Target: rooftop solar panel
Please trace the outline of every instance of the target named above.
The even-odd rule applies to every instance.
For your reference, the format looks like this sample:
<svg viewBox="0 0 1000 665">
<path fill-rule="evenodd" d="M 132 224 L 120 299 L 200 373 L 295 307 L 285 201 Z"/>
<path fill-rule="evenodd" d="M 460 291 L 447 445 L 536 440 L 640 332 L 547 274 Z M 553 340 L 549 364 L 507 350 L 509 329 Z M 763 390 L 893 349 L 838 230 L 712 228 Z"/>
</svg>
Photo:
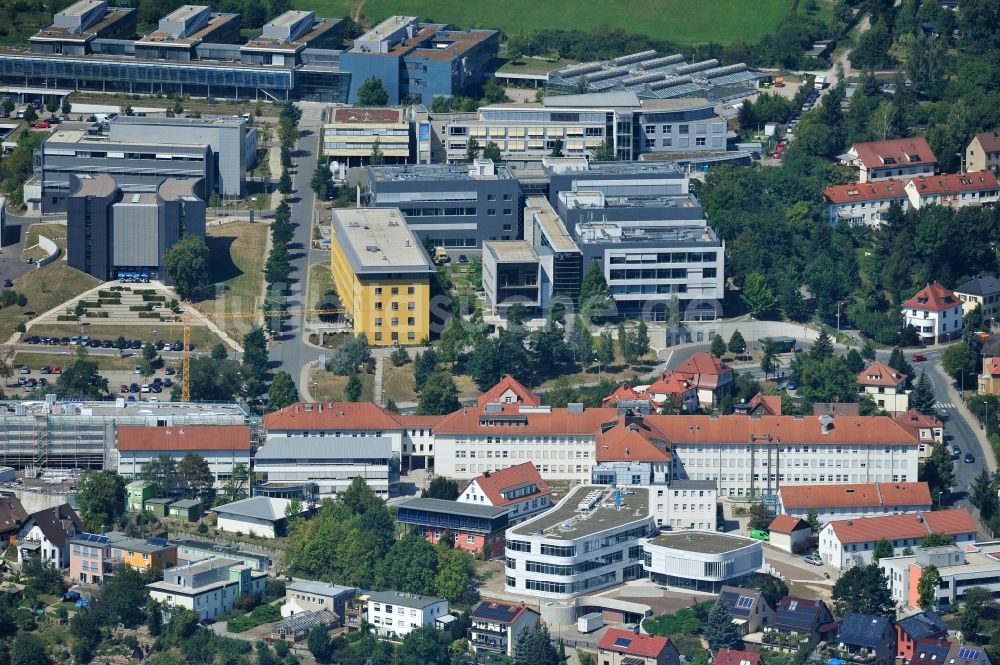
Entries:
<svg viewBox="0 0 1000 665">
<path fill-rule="evenodd" d="M 474 611 L 474 617 L 506 622 L 512 619 L 519 607 L 501 604 L 490 604 L 484 603 Z"/>
<path fill-rule="evenodd" d="M 736 606 L 740 608 L 750 608 L 753 604 L 753 598 L 746 596 L 740 596 L 737 601 Z"/>
<path fill-rule="evenodd" d="M 979 658 L 980 652 L 977 650 L 965 648 L 959 649 L 959 657 L 963 659 L 977 660 Z"/>
</svg>

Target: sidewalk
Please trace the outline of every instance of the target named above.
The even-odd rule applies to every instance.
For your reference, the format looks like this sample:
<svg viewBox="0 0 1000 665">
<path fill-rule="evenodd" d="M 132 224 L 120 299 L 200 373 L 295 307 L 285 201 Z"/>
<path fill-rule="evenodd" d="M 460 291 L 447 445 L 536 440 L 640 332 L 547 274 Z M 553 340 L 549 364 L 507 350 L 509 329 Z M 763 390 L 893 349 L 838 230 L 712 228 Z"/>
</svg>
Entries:
<svg viewBox="0 0 1000 665">
<path fill-rule="evenodd" d="M 998 469 L 998 463 L 990 442 L 986 434 L 975 415 L 970 411 L 964 400 L 952 383 L 949 381 L 944 383 L 947 400 L 938 395 L 938 402 L 949 401 L 956 405 L 955 413 L 963 419 L 976 436 L 983 450 L 983 457 L 991 474 L 995 474 Z M 936 366 L 946 375 L 938 362 Z"/>
</svg>

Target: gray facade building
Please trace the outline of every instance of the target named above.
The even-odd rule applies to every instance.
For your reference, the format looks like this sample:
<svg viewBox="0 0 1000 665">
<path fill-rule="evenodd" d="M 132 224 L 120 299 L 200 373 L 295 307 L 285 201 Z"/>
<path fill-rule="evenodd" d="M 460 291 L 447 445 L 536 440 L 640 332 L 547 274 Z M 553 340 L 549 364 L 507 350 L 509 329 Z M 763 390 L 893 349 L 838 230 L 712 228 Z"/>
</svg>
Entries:
<svg viewBox="0 0 1000 665">
<path fill-rule="evenodd" d="M 213 152 L 215 169 L 213 176 L 214 189 L 222 196 L 242 196 L 245 189 L 245 171 L 254 165 L 256 157 L 256 130 L 241 118 L 221 117 L 199 118 L 183 118 L 120 116 L 108 123 L 111 140 L 124 141 L 142 141 L 159 145 L 171 145 L 180 140 L 189 143 L 209 146 Z"/>
<path fill-rule="evenodd" d="M 370 206 L 399 208 L 405 217 L 409 230 L 423 238 L 428 238 L 433 245 L 450 249 L 478 249 L 487 240 L 514 240 L 522 237 L 522 196 L 520 184 L 505 165 L 498 165 L 487 159 L 481 159 L 472 164 L 436 165 L 429 164 L 368 167 Z"/>
<path fill-rule="evenodd" d="M 166 179 L 156 187 L 134 185 L 120 186 L 108 175 L 74 177 L 74 193 L 69 197 L 67 221 L 67 259 L 71 266 L 103 280 L 115 279 L 120 273 L 134 273 L 167 279 L 163 258 L 166 251 L 185 235 L 205 235 L 205 202 L 200 196 L 201 181 L 197 179 Z"/>
<path fill-rule="evenodd" d="M 202 180 L 205 192 L 214 191 L 216 179 L 215 153 L 209 145 L 176 135 L 170 143 L 150 141 L 143 137 L 132 140 L 117 138 L 95 131 L 65 130 L 61 129 L 52 133 L 34 154 L 36 174 L 27 185 L 25 199 L 31 208 L 45 213 L 65 212 L 72 189 L 72 177 L 108 175 L 120 186 L 140 185 L 154 187 L 167 178 L 197 178 Z"/>
</svg>

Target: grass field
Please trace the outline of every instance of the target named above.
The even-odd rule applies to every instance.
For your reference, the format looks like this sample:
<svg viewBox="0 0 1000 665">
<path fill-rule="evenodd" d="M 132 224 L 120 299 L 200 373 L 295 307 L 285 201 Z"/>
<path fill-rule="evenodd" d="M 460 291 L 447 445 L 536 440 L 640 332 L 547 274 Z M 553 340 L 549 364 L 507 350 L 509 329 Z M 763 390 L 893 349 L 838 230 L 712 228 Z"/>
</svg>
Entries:
<svg viewBox="0 0 1000 665">
<path fill-rule="evenodd" d="M 316 370 L 311 375 L 310 393 L 313 400 L 318 402 L 345 401 L 344 392 L 349 377 L 337 375 L 324 370 Z M 373 391 L 374 375 L 362 372 L 359 376 L 362 382 L 362 388 L 360 401 L 373 401 Z"/>
<path fill-rule="evenodd" d="M 212 281 L 215 287 L 212 297 L 197 302 L 198 309 L 207 315 L 213 312 L 258 312 L 262 287 L 266 240 L 269 226 L 262 224 L 250 224 L 246 222 L 237 222 L 212 228 L 207 233 L 206 241 L 212 254 Z M 215 322 L 235 339 L 239 339 L 250 330 L 254 322 L 252 318 L 227 318 Z"/>
<path fill-rule="evenodd" d="M 753 42 L 776 28 L 789 9 L 790 0 L 760 0 L 754 3 L 743 0 L 716 0 L 712 2 L 692 2 L 688 0 L 551 0 L 510 0 L 506 2 L 480 3 L 457 0 L 296 0 L 295 7 L 314 11 L 321 16 L 340 17 L 361 15 L 367 24 L 392 15 L 409 15 L 466 28 L 494 28 L 510 33 L 527 33 L 543 28 L 553 28 L 589 30 L 605 25 L 682 45 L 691 45 L 713 41 L 724 43 L 736 41 Z M 821 0 L 822 11 L 829 14 L 829 4 Z"/>
<path fill-rule="evenodd" d="M 99 280 L 74 269 L 68 266 L 65 261 L 56 261 L 51 264 L 39 269 L 32 270 L 16 280 L 14 288 L 18 293 L 22 293 L 29 299 L 25 307 L 14 306 L 0 309 L 0 341 L 6 342 L 15 329 L 19 321 L 26 321 L 49 310 L 99 284 Z"/>
<path fill-rule="evenodd" d="M 67 228 L 65 224 L 58 224 L 52 223 L 44 224 L 40 223 L 31 225 L 28 230 L 23 246 L 22 259 L 29 257 L 34 258 L 41 258 L 46 254 L 41 248 L 37 247 L 39 235 L 43 235 L 53 241 L 64 253 L 66 249 L 66 240 Z"/>
</svg>

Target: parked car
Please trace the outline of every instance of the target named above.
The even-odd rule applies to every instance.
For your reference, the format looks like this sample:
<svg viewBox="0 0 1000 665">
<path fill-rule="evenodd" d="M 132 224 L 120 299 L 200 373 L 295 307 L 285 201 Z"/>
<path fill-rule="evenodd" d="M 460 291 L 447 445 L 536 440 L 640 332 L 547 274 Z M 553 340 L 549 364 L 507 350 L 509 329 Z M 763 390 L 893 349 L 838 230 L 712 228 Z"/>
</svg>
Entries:
<svg viewBox="0 0 1000 665">
<path fill-rule="evenodd" d="M 914 362 L 922 362 L 927 360 L 926 356 L 923 355 L 918 353 L 916 353 L 911 356 L 911 360 Z"/>
<path fill-rule="evenodd" d="M 129 392 L 132 393 L 138 393 L 140 389 L 138 384 L 136 383 L 131 383 L 129 387 Z"/>
<path fill-rule="evenodd" d="M 954 459 L 958 459 L 961 455 L 961 451 L 960 446 L 957 445 L 953 446 L 952 454 Z"/>
<path fill-rule="evenodd" d="M 4 288 L 12 288 L 13 286 L 13 281 L 9 279 L 5 279 L 3 284 Z"/>
<path fill-rule="evenodd" d="M 121 384 L 120 387 L 120 393 L 128 393 L 129 391 L 129 386 L 125 384 Z"/>
<path fill-rule="evenodd" d="M 799 386 L 798 381 L 794 379 L 790 379 L 787 384 L 787 388 L 790 390 L 796 390 Z"/>
<path fill-rule="evenodd" d="M 38 385 L 44 387 L 48 385 L 48 380 L 44 377 L 42 377 L 38 379 Z"/>
<path fill-rule="evenodd" d="M 769 541 L 769 534 L 766 530 L 760 529 L 751 529 L 748 534 L 750 538 L 755 539 L 766 542 Z"/>
<path fill-rule="evenodd" d="M 133 369 L 133 373 L 136 374 L 141 374 L 142 370 L 142 369 L 141 365 L 135 365 Z"/>
<path fill-rule="evenodd" d="M 40 373 L 43 374 L 51 374 L 51 367 L 47 365 L 43 365 L 40 369 Z"/>
<path fill-rule="evenodd" d="M 149 393 L 150 391 L 150 386 L 147 384 L 143 384 L 141 387 L 140 392 L 143 393 Z"/>
<path fill-rule="evenodd" d="M 975 462 L 975 457 L 972 453 L 967 453 L 964 458 L 964 462 L 970 464 Z"/>
<path fill-rule="evenodd" d="M 458 256 L 458 260 L 460 264 L 464 264 L 468 263 L 468 259 L 466 255 L 462 254 Z"/>
<path fill-rule="evenodd" d="M 47 121 L 41 121 L 34 124 L 34 128 L 37 129 L 47 129 L 51 127 L 51 124 Z"/>
<path fill-rule="evenodd" d="M 52 366 L 51 371 L 52 374 L 60 374 L 61 372 L 61 367 L 57 365 L 56 366 Z"/>
<path fill-rule="evenodd" d="M 30 368 L 26 366 L 22 366 L 20 370 L 20 374 L 30 374 L 31 372 Z"/>
<path fill-rule="evenodd" d="M 169 378 L 165 379 L 162 385 L 165 387 L 169 388 L 173 386 L 173 380 L 168 377 Z"/>
<path fill-rule="evenodd" d="M 169 376 L 174 375 L 176 371 L 173 367 L 167 367 L 165 370 L 165 374 Z M 169 381 L 169 379 L 166 380 Z"/>
<path fill-rule="evenodd" d="M 803 559 L 804 561 L 812 565 L 819 566 L 823 565 L 823 561 L 819 555 L 814 553 L 804 556 Z"/>
</svg>

